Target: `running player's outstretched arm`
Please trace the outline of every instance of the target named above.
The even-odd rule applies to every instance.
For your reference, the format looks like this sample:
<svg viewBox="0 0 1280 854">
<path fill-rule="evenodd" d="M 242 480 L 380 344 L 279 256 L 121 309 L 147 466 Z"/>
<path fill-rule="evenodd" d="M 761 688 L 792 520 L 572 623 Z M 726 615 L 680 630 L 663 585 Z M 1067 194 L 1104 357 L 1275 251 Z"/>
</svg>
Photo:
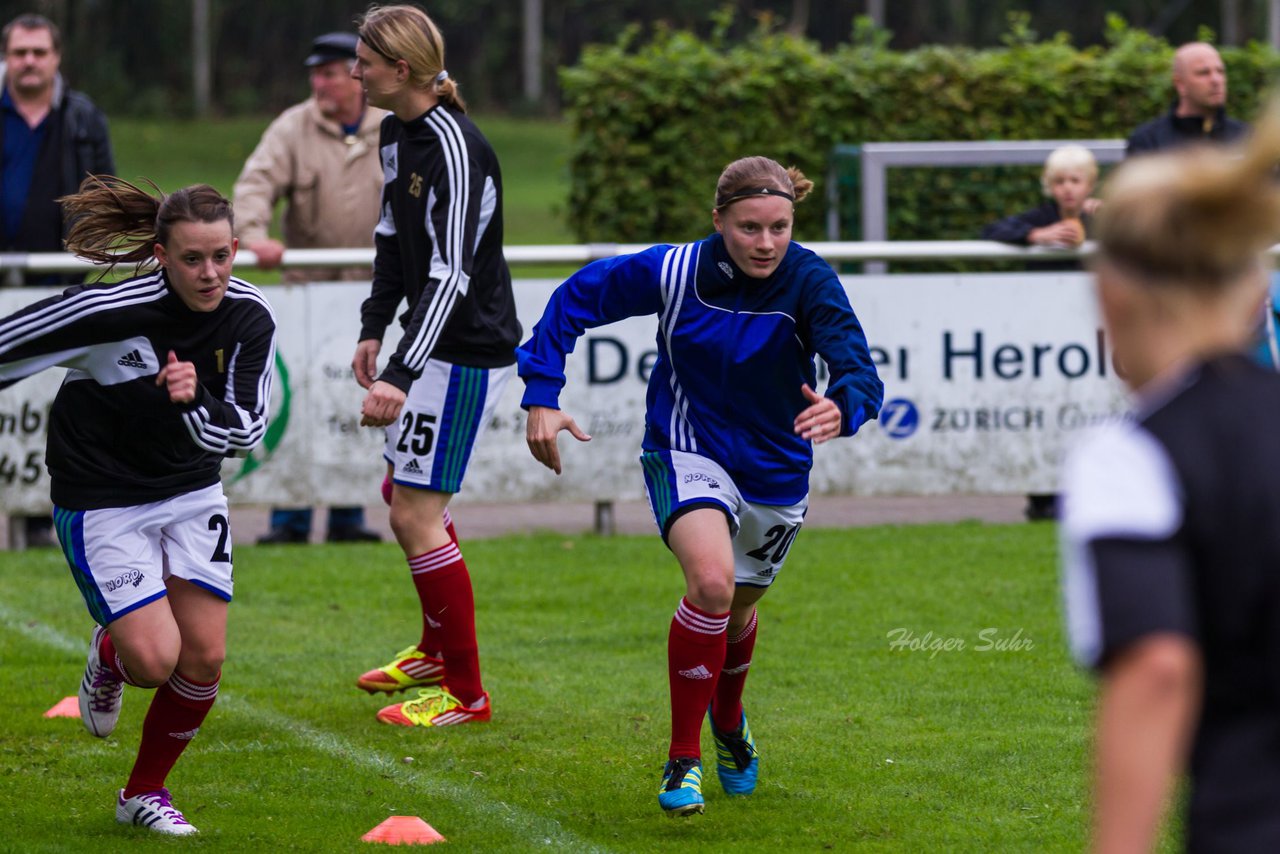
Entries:
<svg viewBox="0 0 1280 854">
<path fill-rule="evenodd" d="M 205 450 L 230 456 L 245 456 L 259 444 L 265 434 L 276 343 L 274 318 L 263 301 L 262 308 L 248 325 L 250 331 L 222 354 L 222 367 L 226 374 L 226 389 L 223 398 L 218 398 L 202 384 L 196 383 L 192 402 L 176 404 L 183 408 L 182 418 L 194 443 Z"/>
<path fill-rule="evenodd" d="M 58 313 L 58 306 L 66 298 L 60 295 L 36 302 L 0 320 L 0 388 L 7 387 L 46 368 L 62 364 L 74 337 L 74 326 L 53 327 L 47 320 Z"/>
<path fill-rule="evenodd" d="M 663 257 L 670 246 L 656 246 L 640 253 L 593 262 L 580 270 L 559 286 L 550 298 L 541 318 L 535 326 L 529 339 L 517 349 L 518 371 L 526 386 L 522 407 L 539 406 L 558 408 L 558 396 L 565 383 L 564 367 L 568 354 L 573 352 L 578 338 L 588 329 L 614 322 L 628 317 L 659 313 L 662 309 L 660 271 Z"/>
<path fill-rule="evenodd" d="M 585 267 L 561 285 L 553 294 L 529 340 L 517 350 L 519 374 L 527 384 L 522 406 L 528 410 L 526 430 L 527 443 L 534 458 L 558 474 L 562 471 L 557 439 L 559 432 L 566 430 L 579 441 L 590 441 L 590 436 L 580 429 L 572 417 L 559 409 L 559 394 L 565 383 L 564 365 L 584 330 L 633 316 L 658 313 L 662 306 L 659 282 L 660 265 L 667 248 L 659 246 L 635 255 L 597 261 Z"/>
<path fill-rule="evenodd" d="M 877 416 L 883 401 L 884 387 L 872 360 L 866 338 L 858 319 L 849 303 L 843 287 L 832 271 L 829 276 L 807 284 L 805 320 L 813 347 L 828 365 L 830 377 L 824 396 L 835 402 L 842 415 L 839 436 L 853 435 L 862 424 Z"/>
<path fill-rule="evenodd" d="M 48 368 L 57 366 L 81 369 L 103 383 L 122 381 L 118 349 L 136 333 L 130 323 L 131 307 L 154 301 L 165 293 L 165 284 L 159 276 L 150 276 L 109 286 L 74 286 L 61 293 L 33 303 L 0 321 L 0 389 Z"/>
</svg>

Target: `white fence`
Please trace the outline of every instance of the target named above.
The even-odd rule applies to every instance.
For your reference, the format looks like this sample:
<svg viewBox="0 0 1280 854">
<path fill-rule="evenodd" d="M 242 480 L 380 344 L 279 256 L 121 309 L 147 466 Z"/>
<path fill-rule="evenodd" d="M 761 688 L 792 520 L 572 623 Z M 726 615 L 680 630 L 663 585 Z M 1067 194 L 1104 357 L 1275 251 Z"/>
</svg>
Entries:
<svg viewBox="0 0 1280 854">
<path fill-rule="evenodd" d="M 804 244 L 830 262 L 882 260 L 919 261 L 956 259 L 977 260 L 1002 260 L 1086 257 L 1092 252 L 1092 244 L 1087 244 L 1078 251 L 1036 247 L 1026 248 L 990 241 L 856 241 L 830 241 Z M 647 244 L 600 243 L 572 245 L 529 245 L 505 247 L 504 254 L 509 264 L 584 264 L 598 259 L 633 253 L 647 248 Z M 66 253 L 0 253 L 0 285 L 19 285 L 23 272 L 42 273 L 93 271 L 93 265 Z M 366 266 L 373 264 L 374 249 L 287 249 L 281 266 L 296 268 L 319 267 Z M 234 268 L 241 271 L 258 267 L 254 252 L 242 249 L 236 256 Z"/>
<path fill-rule="evenodd" d="M 842 277 L 862 322 L 886 386 L 886 404 L 879 418 L 854 437 L 818 447 L 811 485 L 818 494 L 1015 493 L 1053 491 L 1061 451 L 1083 426 L 1124 412 L 1124 396 L 1111 368 L 1109 350 L 1097 322 L 1089 277 L 1079 272 L 860 276 Z M 229 460 L 223 469 L 229 495 L 236 503 L 341 504 L 376 502 L 383 471 L 381 432 L 357 427 L 362 394 L 349 369 L 367 284 L 330 283 L 266 288 L 280 321 L 280 373 L 272 418 L 285 429 L 249 461 Z M 558 478 L 532 460 L 523 442 L 522 383 L 513 380 L 475 454 L 460 501 L 629 500 L 643 496 L 637 458 L 643 422 L 645 382 L 655 349 L 654 318 L 636 318 L 588 332 L 572 358 L 562 404 L 594 438 L 585 445 L 564 437 L 565 474 Z M 0 513 L 37 512 L 49 508 L 43 457 L 48 408 L 61 380 L 52 371 L 0 391 Z M 816 248 L 834 260 L 1026 257 L 1029 253 L 998 244 L 977 242 L 957 244 L 819 244 Z M 522 278 L 515 286 L 521 323 L 530 330 L 557 281 Z M 288 253 L 291 263 L 347 264 L 369 259 L 356 253 Z M 0 317 L 43 295 L 38 289 L 0 289 Z M 602 247 L 546 248 L 546 260 L 584 259 L 605 253 Z"/>
</svg>

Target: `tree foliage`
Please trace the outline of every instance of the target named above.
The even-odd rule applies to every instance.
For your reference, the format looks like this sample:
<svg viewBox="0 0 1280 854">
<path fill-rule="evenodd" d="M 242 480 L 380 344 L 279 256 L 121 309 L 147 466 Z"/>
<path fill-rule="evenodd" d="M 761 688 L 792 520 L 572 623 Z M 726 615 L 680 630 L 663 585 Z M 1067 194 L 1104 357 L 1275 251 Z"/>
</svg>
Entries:
<svg viewBox="0 0 1280 854">
<path fill-rule="evenodd" d="M 173 116 L 189 114 L 192 97 L 192 0 L 0 0 L 0 22 L 30 10 L 47 15 L 62 27 L 66 40 L 64 69 L 71 84 L 88 92 L 113 115 Z M 555 110 L 561 102 L 553 69 L 577 64 L 587 44 L 613 43 L 624 28 L 636 27 L 644 38 L 663 31 L 687 30 L 706 40 L 718 26 L 726 42 L 739 43 L 761 25 L 805 35 L 828 51 L 848 42 L 856 15 L 866 10 L 866 0 L 821 3 L 787 0 L 543 0 L 543 67 L 547 90 L 542 108 Z M 1222 0 L 945 0 L 893 0 L 885 5 L 886 46 L 903 51 L 929 44 L 1001 45 L 1009 12 L 1024 12 L 1027 32 L 1067 32 L 1076 45 L 1102 44 L 1108 11 L 1124 13 L 1132 23 L 1176 42 L 1193 38 L 1205 24 L 1223 33 Z M 350 28 L 369 0 L 209 0 L 213 55 L 213 104 L 219 113 L 274 113 L 300 98 L 307 86 L 300 64 L 315 34 Z M 421 0 L 446 33 L 450 71 L 461 82 L 468 100 L 480 108 L 522 109 L 522 3 L 511 0 Z M 1265 32 L 1267 0 L 1238 0 L 1244 34 L 1260 37 Z M 731 10 L 726 23 L 716 24 L 719 9 Z"/>
<path fill-rule="evenodd" d="M 726 43 L 724 21 L 705 39 L 685 31 L 663 30 L 643 41 L 633 27 L 611 46 L 588 48 L 578 66 L 561 73 L 566 106 L 574 130 L 569 207 L 570 224 L 582 240 L 652 241 L 693 239 L 707 232 L 714 183 L 723 165 L 738 157 L 761 153 L 802 169 L 822 187 L 834 145 L 881 141 L 1123 138 L 1137 125 L 1169 108 L 1172 49 L 1169 43 L 1111 17 L 1105 47 L 1075 48 L 1064 35 L 1040 41 L 1015 17 L 1001 47 L 987 49 L 929 46 L 906 52 L 889 49 L 887 34 L 861 21 L 852 40 L 825 52 L 816 43 L 761 25 L 742 42 Z M 893 239 L 972 238 L 989 219 L 1034 204 L 1039 185 L 1022 171 L 1015 186 L 931 170 L 905 171 L 891 180 L 889 236 Z M 1250 117 L 1262 88 L 1280 66 L 1273 51 L 1255 45 L 1225 51 L 1235 113 Z M 798 207 L 797 234 L 810 240 L 823 234 L 823 204 L 819 200 Z"/>
</svg>

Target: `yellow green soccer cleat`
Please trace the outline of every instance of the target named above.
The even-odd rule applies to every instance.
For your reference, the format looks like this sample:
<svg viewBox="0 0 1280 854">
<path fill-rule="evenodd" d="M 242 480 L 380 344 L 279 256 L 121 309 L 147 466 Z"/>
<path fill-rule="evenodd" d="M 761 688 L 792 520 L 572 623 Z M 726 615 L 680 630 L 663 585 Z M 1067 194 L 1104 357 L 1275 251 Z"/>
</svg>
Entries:
<svg viewBox="0 0 1280 854">
<path fill-rule="evenodd" d="M 358 687 L 372 694 L 376 692 L 394 693 L 413 688 L 437 685 L 444 680 L 444 663 L 442 659 L 431 656 L 418 650 L 416 646 L 411 646 L 399 652 L 391 663 L 365 673 L 356 681 Z"/>
<path fill-rule="evenodd" d="M 385 707 L 377 713 L 377 719 L 385 723 L 406 726 L 419 726 L 438 727 L 491 720 L 491 705 L 488 694 L 484 694 L 484 703 L 478 710 L 466 706 L 442 686 L 420 690 L 418 699 Z"/>
<path fill-rule="evenodd" d="M 662 782 L 658 795 L 659 804 L 669 817 L 683 817 L 704 812 L 704 800 L 701 789 L 702 771 L 700 759 L 691 757 L 682 757 L 669 760 L 664 769 Z"/>
</svg>

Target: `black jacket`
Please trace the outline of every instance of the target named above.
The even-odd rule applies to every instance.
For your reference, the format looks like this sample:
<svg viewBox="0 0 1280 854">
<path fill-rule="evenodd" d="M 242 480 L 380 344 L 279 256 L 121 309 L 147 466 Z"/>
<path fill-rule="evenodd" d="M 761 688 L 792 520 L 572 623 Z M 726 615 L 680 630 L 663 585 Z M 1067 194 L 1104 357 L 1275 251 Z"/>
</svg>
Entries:
<svg viewBox="0 0 1280 854">
<path fill-rule="evenodd" d="M 1241 138 L 1248 130 L 1248 125 L 1227 116 L 1224 109 L 1220 108 L 1212 120 L 1207 121 L 1199 117 L 1180 117 L 1176 115 L 1176 101 L 1166 114 L 1143 124 L 1136 129 L 1128 139 L 1126 150 L 1126 157 L 1179 146 L 1194 142 L 1227 143 Z"/>
<path fill-rule="evenodd" d="M 985 225 L 981 233 L 982 239 L 1024 245 L 1029 245 L 1028 237 L 1031 230 L 1054 224 L 1062 219 L 1057 203 L 1051 199 L 1034 208 Z M 1082 266 L 1080 262 L 1068 259 L 1031 261 L 1027 263 L 1027 270 L 1081 270 Z M 1080 218 L 1087 237 L 1092 229 L 1091 217 L 1083 214 Z"/>
<path fill-rule="evenodd" d="M 46 460 L 51 478 L 51 498 L 58 507 L 75 510 L 131 506 L 162 500 L 218 483 L 223 457 L 247 455 L 264 437 L 275 346 L 275 319 L 269 305 L 255 287 L 234 277 L 220 306 L 211 312 L 192 312 L 171 288 L 163 270 L 117 283 L 78 285 L 0 319 L 0 389 L 57 364 L 69 368 L 50 411 Z M 198 383 L 195 401 L 185 405 L 171 403 L 166 390 L 154 382 L 170 351 L 196 366 Z"/>
<path fill-rule="evenodd" d="M 403 299 L 409 309 L 400 317 L 405 333 L 380 378 L 405 391 L 422 372 L 428 357 L 476 368 L 494 368 L 513 364 L 521 330 L 516 314 L 510 275 L 503 253 L 502 182 L 497 158 L 485 138 L 464 113 L 440 103 L 420 117 L 406 124 L 393 114 L 383 119 L 380 146 L 384 175 L 382 216 L 375 230 L 376 253 L 371 295 L 363 304 L 360 340 L 381 339 Z"/>
<path fill-rule="evenodd" d="M 105 116 L 85 94 L 66 88 L 60 75 L 55 82 L 53 105 L 45 137 L 38 155 L 22 226 L 17 235 L 0 249 L 21 252 L 62 252 L 67 227 L 56 199 L 75 192 L 87 174 L 115 174 L 115 165 Z M 69 278 L 41 276 L 38 282 L 28 276 L 29 284 L 56 284 Z M 0 122 L 0 149 L 4 148 L 3 122 Z M 0 78 L 0 87 L 8 84 Z"/>
</svg>

